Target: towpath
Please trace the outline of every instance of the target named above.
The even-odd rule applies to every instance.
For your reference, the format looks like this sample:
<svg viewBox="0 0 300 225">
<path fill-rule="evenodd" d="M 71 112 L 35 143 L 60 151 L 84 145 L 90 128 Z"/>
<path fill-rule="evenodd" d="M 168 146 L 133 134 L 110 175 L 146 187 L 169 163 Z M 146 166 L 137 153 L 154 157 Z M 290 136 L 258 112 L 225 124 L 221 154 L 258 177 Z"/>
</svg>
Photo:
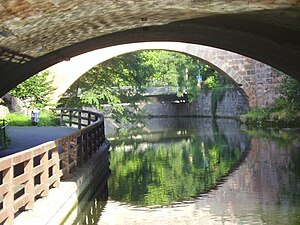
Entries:
<svg viewBox="0 0 300 225">
<path fill-rule="evenodd" d="M 76 129 L 62 126 L 56 127 L 50 127 L 20 126 L 19 127 L 15 126 L 8 126 L 6 129 L 7 136 L 10 138 L 11 142 L 7 149 L 3 150 L 0 150 L 0 157 L 2 157 L 13 154 L 17 152 L 22 151 L 46 142 L 51 141 L 70 134 L 76 131 Z"/>
</svg>

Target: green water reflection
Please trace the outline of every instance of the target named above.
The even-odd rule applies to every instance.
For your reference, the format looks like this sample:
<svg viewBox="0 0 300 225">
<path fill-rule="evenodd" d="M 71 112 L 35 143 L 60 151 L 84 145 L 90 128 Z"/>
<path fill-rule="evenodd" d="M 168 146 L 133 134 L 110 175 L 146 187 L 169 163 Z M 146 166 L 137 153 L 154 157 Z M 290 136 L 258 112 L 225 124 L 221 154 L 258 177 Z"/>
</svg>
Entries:
<svg viewBox="0 0 300 225">
<path fill-rule="evenodd" d="M 119 133 L 115 136 L 110 138 L 111 144 L 110 168 L 112 173 L 107 183 L 91 185 L 95 188 L 95 196 L 88 197 L 78 209 L 78 215 L 73 224 L 142 224 L 146 225 L 159 224 L 267 224 L 280 224 L 293 225 L 300 224 L 300 131 L 287 129 L 281 130 L 254 130 L 243 132 L 235 120 L 218 119 L 216 124 L 211 119 L 189 118 L 157 118 L 149 120 L 144 129 L 125 134 Z M 212 189 L 208 194 L 197 195 Z M 186 204 L 185 200 L 193 200 Z M 138 207 L 151 205 L 153 207 Z M 181 202 L 173 205 L 172 202 Z"/>
<path fill-rule="evenodd" d="M 244 138 L 246 140 L 236 140 L 240 135 L 231 134 L 237 144 L 233 143 L 215 126 L 212 132 L 207 132 L 203 130 L 200 135 L 197 130 L 189 130 L 172 128 L 171 130 L 152 133 L 143 133 L 123 135 L 118 134 L 111 141 L 112 149 L 110 159 L 110 167 L 112 172 L 109 182 L 109 192 L 110 198 L 122 202 L 139 206 L 161 206 L 193 199 L 201 193 L 205 193 L 214 187 L 239 164 L 240 161 L 245 155 L 247 148 L 240 149 L 241 143 L 245 146 L 250 146 L 250 139 Z"/>
</svg>

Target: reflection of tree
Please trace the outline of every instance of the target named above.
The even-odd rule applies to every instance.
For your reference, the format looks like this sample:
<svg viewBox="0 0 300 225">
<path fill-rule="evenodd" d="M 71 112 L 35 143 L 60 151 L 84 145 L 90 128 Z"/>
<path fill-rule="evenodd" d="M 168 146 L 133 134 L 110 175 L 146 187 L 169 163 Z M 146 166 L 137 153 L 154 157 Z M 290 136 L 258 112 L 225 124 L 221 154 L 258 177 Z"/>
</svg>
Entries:
<svg viewBox="0 0 300 225">
<path fill-rule="evenodd" d="M 154 147 L 150 145 L 143 152 L 137 148 L 131 151 L 113 151 L 110 158 L 112 173 L 109 183 L 110 193 L 111 198 L 117 200 L 138 205 L 166 205 L 178 201 L 189 200 L 201 193 L 209 191 L 219 181 L 230 172 L 232 168 L 241 157 L 239 149 L 230 147 L 224 135 L 219 134 L 219 138 L 215 138 L 204 141 L 192 134 L 189 139 L 173 142 L 171 138 L 168 144 L 164 143 L 159 144 Z"/>
</svg>

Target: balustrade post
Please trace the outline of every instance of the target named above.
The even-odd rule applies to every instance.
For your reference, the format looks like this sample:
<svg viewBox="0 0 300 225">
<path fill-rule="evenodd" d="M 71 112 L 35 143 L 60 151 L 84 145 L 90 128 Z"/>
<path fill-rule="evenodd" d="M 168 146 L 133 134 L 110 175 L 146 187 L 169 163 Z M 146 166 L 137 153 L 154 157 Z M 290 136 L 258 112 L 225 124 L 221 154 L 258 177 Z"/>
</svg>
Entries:
<svg viewBox="0 0 300 225">
<path fill-rule="evenodd" d="M 95 130 L 95 136 L 96 144 L 97 150 L 100 146 L 100 135 L 99 126 L 97 126 Z"/>
<path fill-rule="evenodd" d="M 83 149 L 82 142 L 82 136 L 81 134 L 78 138 L 77 136 L 77 164 L 80 168 L 82 165 L 83 158 L 82 151 L 82 147 Z"/>
<path fill-rule="evenodd" d="M 88 125 L 92 124 L 91 123 L 91 115 L 92 114 L 88 113 Z"/>
<path fill-rule="evenodd" d="M 29 180 L 26 182 L 25 187 L 25 192 L 29 197 L 29 201 L 26 206 L 25 209 L 32 209 L 33 207 L 35 195 L 34 194 L 34 176 L 32 176 L 33 172 L 33 158 L 32 158 L 25 162 L 24 163 L 24 173 L 29 175 L 28 178 Z"/>
<path fill-rule="evenodd" d="M 53 176 L 56 176 L 56 180 L 53 185 L 54 187 L 58 187 L 60 184 L 60 176 L 61 174 L 59 166 L 60 168 L 60 162 L 58 149 L 56 146 L 53 150 L 52 148 L 52 157 L 55 161 L 55 164 L 53 166 Z"/>
<path fill-rule="evenodd" d="M 68 144 L 67 142 L 63 142 L 61 148 L 62 146 L 62 151 L 64 155 L 63 160 L 62 158 L 63 170 L 63 175 L 66 179 L 68 177 L 70 173 L 69 158 Z"/>
<path fill-rule="evenodd" d="M 101 144 L 103 144 L 105 140 L 105 131 L 104 122 L 104 118 L 101 124 Z"/>
<path fill-rule="evenodd" d="M 92 132 L 90 129 L 87 133 L 88 148 L 88 156 L 91 157 L 93 153 L 92 146 Z"/>
<path fill-rule="evenodd" d="M 0 150 L 5 148 L 4 145 L 5 144 L 2 144 L 2 132 L 3 134 L 1 127 L 0 128 Z M 4 137 L 3 139 L 4 140 Z M 4 142 L 5 142 L 6 141 L 4 141 Z"/>
<path fill-rule="evenodd" d="M 72 172 L 73 167 L 76 167 L 77 165 L 77 161 L 78 163 L 77 158 L 78 160 L 77 155 L 77 150 L 78 152 L 77 143 L 77 138 L 73 137 L 75 138 L 70 139 L 69 142 L 69 146 L 68 144 L 69 148 L 68 150 L 69 154 L 69 161 L 70 159 L 72 160 L 70 167 L 70 172 Z"/>
<path fill-rule="evenodd" d="M 70 110 L 69 113 L 69 127 L 72 127 L 72 110 Z"/>
<path fill-rule="evenodd" d="M 4 225 L 8 225 L 13 224 L 14 214 L 14 200 L 13 181 L 14 175 L 12 163 L 10 163 L 11 165 L 9 168 L 3 171 L 3 183 L 6 184 L 7 184 L 7 192 L 3 197 L 3 209 L 6 209 L 7 211 L 7 218 L 4 223 Z"/>
<path fill-rule="evenodd" d="M 40 155 L 41 157 L 40 164 L 42 165 L 43 169 L 42 173 L 41 174 L 41 183 L 43 186 L 43 190 L 41 194 L 42 197 L 44 197 L 48 195 L 49 190 L 49 186 L 48 181 L 49 175 L 48 158 L 48 151 L 47 151 Z"/>
<path fill-rule="evenodd" d="M 78 129 L 81 129 L 81 111 L 79 111 L 78 114 Z"/>
<path fill-rule="evenodd" d="M 86 131 L 83 135 L 83 159 L 85 162 L 88 158 L 88 135 Z"/>
<path fill-rule="evenodd" d="M 93 152 L 96 152 L 97 148 L 96 135 L 96 128 L 94 128 L 92 132 L 92 144 Z"/>
<path fill-rule="evenodd" d="M 64 113 L 63 109 L 61 109 L 60 120 L 60 124 L 63 125 L 64 125 L 63 114 Z"/>
</svg>

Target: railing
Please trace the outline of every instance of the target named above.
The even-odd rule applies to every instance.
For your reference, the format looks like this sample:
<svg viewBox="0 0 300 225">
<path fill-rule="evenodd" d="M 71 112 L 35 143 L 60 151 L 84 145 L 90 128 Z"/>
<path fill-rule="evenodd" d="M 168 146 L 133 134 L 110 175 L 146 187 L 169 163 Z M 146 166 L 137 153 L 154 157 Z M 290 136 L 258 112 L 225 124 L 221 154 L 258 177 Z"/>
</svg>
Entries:
<svg viewBox="0 0 300 225">
<path fill-rule="evenodd" d="M 1 125 L 0 126 L 0 150 L 3 149 L 7 148 L 7 144 L 6 135 L 5 128 L 7 127 L 8 123 L 6 120 L 2 119 L 0 120 L 0 124 L 3 124 Z"/>
<path fill-rule="evenodd" d="M 50 188 L 59 186 L 61 179 L 68 178 L 69 174 L 78 166 L 79 168 L 96 151 L 105 140 L 104 127 L 104 119 L 102 114 L 82 110 L 70 109 L 58 109 L 59 115 L 63 123 L 67 117 L 68 125 L 72 126 L 76 125 L 80 128 L 84 126 L 86 127 L 77 131 L 70 135 L 40 145 L 0 159 L 0 224 L 13 224 L 14 214 L 27 209 L 32 209 L 34 202 L 37 198 L 47 196 Z"/>
</svg>

